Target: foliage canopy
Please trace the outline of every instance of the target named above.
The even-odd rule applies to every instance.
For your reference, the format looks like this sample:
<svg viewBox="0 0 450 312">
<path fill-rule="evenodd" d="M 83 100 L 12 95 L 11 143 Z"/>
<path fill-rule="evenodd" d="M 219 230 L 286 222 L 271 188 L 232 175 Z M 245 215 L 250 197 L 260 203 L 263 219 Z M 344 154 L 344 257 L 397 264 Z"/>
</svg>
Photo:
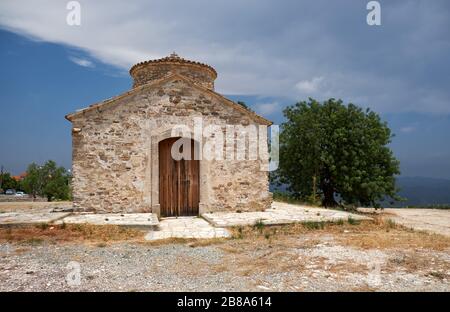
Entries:
<svg viewBox="0 0 450 312">
<path fill-rule="evenodd" d="M 286 108 L 284 114 L 287 120 L 281 125 L 280 142 L 280 164 L 274 179 L 280 184 L 286 184 L 294 197 L 301 199 L 319 200 L 324 206 L 329 207 L 338 205 L 338 201 L 345 205 L 378 206 L 379 201 L 389 198 L 399 200 L 395 183 L 395 176 L 399 174 L 399 163 L 388 146 L 391 141 L 392 135 L 390 130 L 386 123 L 381 120 L 378 114 L 368 109 L 364 110 L 352 104 L 344 105 L 341 100 L 329 99 L 322 103 L 310 98 L 308 102 L 304 101 Z"/>
</svg>

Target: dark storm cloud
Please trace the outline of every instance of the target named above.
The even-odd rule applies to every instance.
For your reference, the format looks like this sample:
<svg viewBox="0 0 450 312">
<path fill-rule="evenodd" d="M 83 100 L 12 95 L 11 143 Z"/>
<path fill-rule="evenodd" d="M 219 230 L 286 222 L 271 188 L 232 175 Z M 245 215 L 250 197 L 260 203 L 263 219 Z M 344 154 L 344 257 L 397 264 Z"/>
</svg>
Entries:
<svg viewBox="0 0 450 312">
<path fill-rule="evenodd" d="M 184 57 L 206 62 L 216 67 L 219 73 L 217 88 L 221 93 L 282 97 L 294 100 L 311 96 L 318 98 L 339 97 L 384 112 L 405 112 L 450 113 L 449 73 L 450 37 L 450 6 L 448 1 L 381 1 L 382 26 L 368 26 L 366 22 L 366 1 L 192 1 L 82 1 L 82 26 L 68 27 L 65 22 L 66 9 L 64 1 L 43 1 L 29 2 L 13 0 L 0 3 L 0 23 L 3 27 L 41 40 L 65 44 L 85 50 L 90 56 L 125 69 L 135 62 L 150 58 L 164 56 L 175 50 Z M 280 105 L 275 100 L 270 108 L 270 103 L 261 103 L 266 111 L 274 112 Z"/>
</svg>

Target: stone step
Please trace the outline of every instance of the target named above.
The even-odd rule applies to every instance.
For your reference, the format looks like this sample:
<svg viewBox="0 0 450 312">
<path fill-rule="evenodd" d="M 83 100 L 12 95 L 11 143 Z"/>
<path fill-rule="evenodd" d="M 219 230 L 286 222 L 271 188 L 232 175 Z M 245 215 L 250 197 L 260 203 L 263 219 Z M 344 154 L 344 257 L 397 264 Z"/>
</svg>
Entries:
<svg viewBox="0 0 450 312">
<path fill-rule="evenodd" d="M 162 218 L 156 230 L 150 231 L 145 237 L 145 239 L 150 241 L 157 240 L 174 238 L 193 239 L 203 239 L 226 238 L 230 237 L 231 235 L 229 231 L 223 228 L 215 228 L 204 219 L 197 217 L 180 217 L 178 218 Z"/>
</svg>

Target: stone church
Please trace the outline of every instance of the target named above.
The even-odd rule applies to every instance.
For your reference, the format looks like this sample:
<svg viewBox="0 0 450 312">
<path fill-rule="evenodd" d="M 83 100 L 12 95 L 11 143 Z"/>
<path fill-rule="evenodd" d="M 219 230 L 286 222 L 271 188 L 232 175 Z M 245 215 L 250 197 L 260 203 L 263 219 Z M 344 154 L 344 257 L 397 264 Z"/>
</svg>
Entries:
<svg viewBox="0 0 450 312">
<path fill-rule="evenodd" d="M 133 80 L 133 88 L 122 94 L 67 115 L 66 117 L 72 124 L 73 165 L 73 203 L 75 211 L 89 211 L 101 213 L 116 212 L 152 212 L 162 217 L 193 215 L 216 211 L 259 211 L 269 207 L 271 203 L 271 195 L 269 191 L 268 172 L 267 132 L 259 131 L 257 139 L 245 132 L 244 143 L 247 148 L 258 140 L 258 157 L 184 157 L 173 159 L 174 144 L 178 141 L 184 142 L 179 152 L 186 146 L 191 147 L 192 155 L 201 155 L 209 139 L 225 134 L 226 140 L 236 138 L 225 133 L 229 126 L 243 126 L 238 129 L 266 129 L 271 122 L 214 91 L 214 81 L 217 76 L 215 69 L 208 65 L 184 59 L 173 53 L 165 58 L 138 63 L 129 70 Z M 207 126 L 214 126 L 221 132 L 206 131 Z M 201 122 L 201 131 L 196 133 L 196 120 Z M 224 151 L 230 146 L 215 148 L 213 151 Z M 174 131 L 176 127 L 185 131 Z"/>
</svg>

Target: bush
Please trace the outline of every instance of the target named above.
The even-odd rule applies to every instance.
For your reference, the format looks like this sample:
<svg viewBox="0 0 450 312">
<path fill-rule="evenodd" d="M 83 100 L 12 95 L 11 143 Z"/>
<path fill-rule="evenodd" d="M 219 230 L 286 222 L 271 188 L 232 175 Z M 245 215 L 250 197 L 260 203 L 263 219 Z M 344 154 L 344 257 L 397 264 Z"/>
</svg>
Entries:
<svg viewBox="0 0 450 312">
<path fill-rule="evenodd" d="M 351 225 L 358 225 L 360 222 L 353 218 L 354 217 L 348 216 L 348 223 Z"/>
<path fill-rule="evenodd" d="M 303 225 L 306 228 L 310 230 L 314 230 L 323 229 L 324 227 L 324 222 L 308 221 L 309 222 L 304 222 Z"/>
<path fill-rule="evenodd" d="M 255 222 L 254 227 L 256 229 L 260 232 L 262 232 L 263 229 L 265 225 L 264 224 L 262 219 L 259 219 Z"/>
</svg>

